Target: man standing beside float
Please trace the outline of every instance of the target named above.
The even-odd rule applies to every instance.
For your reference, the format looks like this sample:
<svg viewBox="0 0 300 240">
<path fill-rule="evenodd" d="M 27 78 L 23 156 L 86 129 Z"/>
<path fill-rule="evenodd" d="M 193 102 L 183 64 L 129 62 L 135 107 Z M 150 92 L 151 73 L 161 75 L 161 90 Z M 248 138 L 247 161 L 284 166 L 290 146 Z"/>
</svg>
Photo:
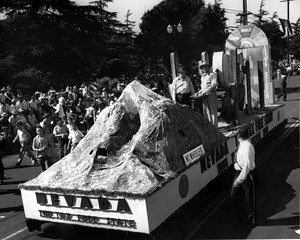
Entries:
<svg viewBox="0 0 300 240">
<path fill-rule="evenodd" d="M 204 117 L 210 121 L 215 127 L 218 127 L 217 105 L 217 97 L 216 93 L 217 83 L 217 78 L 216 73 L 210 72 L 211 67 L 208 61 L 209 60 L 201 60 L 199 67 L 200 68 L 201 78 L 201 90 L 191 97 L 194 98 L 202 98 L 203 108 L 203 113 Z M 203 58 L 206 59 L 206 57 Z"/>
</svg>

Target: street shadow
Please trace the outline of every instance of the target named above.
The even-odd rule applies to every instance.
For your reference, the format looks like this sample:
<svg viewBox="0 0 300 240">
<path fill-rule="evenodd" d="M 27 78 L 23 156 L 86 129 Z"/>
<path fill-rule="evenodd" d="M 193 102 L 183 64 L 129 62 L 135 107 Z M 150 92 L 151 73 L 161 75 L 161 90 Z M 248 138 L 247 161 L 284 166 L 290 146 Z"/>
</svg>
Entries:
<svg viewBox="0 0 300 240">
<path fill-rule="evenodd" d="M 299 146 L 299 131 L 294 130 L 282 146 L 284 148 L 280 152 L 275 149 L 275 154 L 272 154 L 272 159 L 268 159 L 268 164 L 262 164 L 257 170 L 258 185 L 256 198 L 257 200 L 257 225 L 267 226 L 290 225 L 299 225 L 299 216 L 293 216 L 284 218 L 270 219 L 273 216 L 286 209 L 286 205 L 292 201 L 295 198 L 297 189 L 294 189 L 288 182 L 288 178 L 297 174 L 295 170 L 299 168 L 299 156 L 298 149 L 295 147 Z M 299 215 L 299 213 L 295 213 L 292 215 Z M 274 174 L 267 174 L 272 173 Z"/>
<path fill-rule="evenodd" d="M 291 88 L 287 87 L 286 92 L 287 90 L 287 94 L 295 93 L 299 93 L 300 92 L 300 88 L 296 87 Z M 279 88 L 275 88 L 275 95 L 277 95 L 281 93 L 281 89 Z"/>
<path fill-rule="evenodd" d="M 28 180 L 20 181 L 5 181 L 5 179 L 2 185 L 0 185 L 0 186 L 11 185 L 18 184 L 16 185 L 24 183 Z"/>
<path fill-rule="evenodd" d="M 21 195 L 20 192 L 20 190 L 18 189 L 2 189 L 4 190 L 0 190 L 0 195 L 14 194 L 15 195 Z"/>
<path fill-rule="evenodd" d="M 290 217 L 274 219 L 265 219 L 261 220 L 258 224 L 260 226 L 288 226 L 286 225 L 293 226 L 299 226 L 300 221 L 299 220 L 299 216 L 294 216 Z"/>
<path fill-rule="evenodd" d="M 299 213 L 294 213 L 291 215 L 297 215 L 298 221 L 298 225 L 290 227 L 290 229 L 295 229 L 295 230 L 299 229 L 300 222 L 299 224 L 300 218 Z"/>
<path fill-rule="evenodd" d="M 15 207 L 1 208 L 0 209 L 0 213 L 13 212 L 11 211 L 16 212 L 20 212 L 24 211 L 23 206 L 22 205 Z"/>
<path fill-rule="evenodd" d="M 33 167 L 37 167 L 37 165 L 22 165 L 19 167 L 14 166 L 16 165 L 12 165 L 5 167 L 5 170 L 14 169 L 20 169 Z"/>
<path fill-rule="evenodd" d="M 285 101 L 289 102 L 293 102 L 293 101 L 297 102 L 300 101 L 300 99 L 288 99 Z"/>
<path fill-rule="evenodd" d="M 35 235 L 38 237 L 50 239 L 76 240 L 89 239 L 94 239 L 109 240 L 113 239 L 136 240 L 148 240 L 152 239 L 150 235 L 139 233 L 111 230 L 98 228 L 86 227 L 77 225 L 63 224 L 53 224 L 43 230 L 44 231 Z"/>
<path fill-rule="evenodd" d="M 299 155 L 298 150 L 295 146 L 299 146 L 299 132 L 296 128 L 280 147 L 280 151 L 276 149 L 271 150 L 275 152 L 262 162 L 257 162 L 257 175 L 256 204 L 256 225 L 250 227 L 246 221 L 236 221 L 233 207 L 228 194 L 226 200 L 213 216 L 203 223 L 196 233 L 195 233 L 187 239 L 247 239 L 250 234 L 256 226 L 266 226 L 270 227 L 285 226 L 289 228 L 299 227 L 299 212 L 295 212 L 285 217 L 276 217 L 276 215 L 286 210 L 288 204 L 294 204 L 293 201 L 296 201 L 296 195 L 297 187 L 288 184 L 294 181 L 290 179 L 297 179 L 297 171 L 299 168 Z M 279 132 L 273 133 L 261 140 L 261 144 L 255 147 L 257 154 L 262 152 L 272 139 L 280 136 Z M 198 205 L 194 205 L 194 209 L 198 209 Z M 256 159 L 260 156 L 256 155 Z"/>
</svg>

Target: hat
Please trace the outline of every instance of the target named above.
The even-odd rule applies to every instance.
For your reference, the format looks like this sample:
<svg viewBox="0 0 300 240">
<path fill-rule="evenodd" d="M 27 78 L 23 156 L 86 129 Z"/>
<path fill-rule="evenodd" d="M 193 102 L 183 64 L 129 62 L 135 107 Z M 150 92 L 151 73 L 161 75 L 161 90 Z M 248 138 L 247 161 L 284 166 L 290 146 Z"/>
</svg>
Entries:
<svg viewBox="0 0 300 240">
<path fill-rule="evenodd" d="M 201 68 L 205 66 L 210 66 L 209 62 L 205 61 L 200 61 L 199 68 Z"/>
<path fill-rule="evenodd" d="M 0 91 L 3 92 L 7 91 L 6 90 L 5 87 L 2 87 Z"/>
<path fill-rule="evenodd" d="M 179 65 L 178 68 L 178 73 L 185 73 L 185 70 L 183 65 Z"/>
<path fill-rule="evenodd" d="M 205 66 L 210 66 L 209 61 L 209 56 L 207 52 L 202 52 L 201 55 L 201 61 L 199 63 L 199 68 L 201 68 Z"/>
<path fill-rule="evenodd" d="M 12 90 L 12 87 L 11 86 L 7 86 L 6 90 L 7 89 L 8 90 Z"/>
</svg>

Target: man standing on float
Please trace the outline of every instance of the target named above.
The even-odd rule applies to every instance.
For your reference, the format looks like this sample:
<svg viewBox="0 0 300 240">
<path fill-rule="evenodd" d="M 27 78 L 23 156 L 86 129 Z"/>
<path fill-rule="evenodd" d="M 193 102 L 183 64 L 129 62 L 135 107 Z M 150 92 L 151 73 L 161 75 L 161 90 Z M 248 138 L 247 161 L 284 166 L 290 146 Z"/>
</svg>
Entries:
<svg viewBox="0 0 300 240">
<path fill-rule="evenodd" d="M 172 100 L 178 102 L 178 103 L 188 105 L 191 109 L 192 105 L 192 101 L 190 97 L 190 96 L 195 94 L 194 86 L 193 85 L 191 79 L 187 76 L 183 66 L 181 65 L 179 65 L 178 70 L 178 77 L 174 78 L 173 83 L 172 82 L 173 87 Z"/>
<path fill-rule="evenodd" d="M 218 127 L 217 105 L 217 97 L 216 93 L 217 83 L 217 78 L 216 73 L 214 73 L 210 72 L 210 66 L 208 62 L 204 60 L 200 62 L 200 66 L 199 67 L 202 73 L 201 76 L 201 89 L 199 93 L 202 95 L 203 109 L 203 113 L 204 117 L 208 119 L 215 127 Z"/>
</svg>

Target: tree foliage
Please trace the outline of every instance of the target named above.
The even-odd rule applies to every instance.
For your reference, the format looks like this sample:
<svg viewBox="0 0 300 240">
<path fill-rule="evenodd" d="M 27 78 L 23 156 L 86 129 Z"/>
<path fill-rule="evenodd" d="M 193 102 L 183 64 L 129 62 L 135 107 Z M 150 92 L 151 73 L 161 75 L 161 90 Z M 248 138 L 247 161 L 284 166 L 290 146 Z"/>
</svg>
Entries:
<svg viewBox="0 0 300 240">
<path fill-rule="evenodd" d="M 114 57 L 119 54 L 122 42 L 118 36 L 122 35 L 122 24 L 116 20 L 116 13 L 105 11 L 107 4 L 110 0 L 99 0 L 94 2 L 89 5 L 80 6 L 69 0 L 17 0 L 13 1 L 7 0 L 0 1 L 0 11 L 6 16 L 0 23 L 1 38 L 0 61 L 1 80 L 5 83 L 24 85 L 35 86 L 38 88 L 45 88 L 50 86 L 59 87 L 60 85 L 77 84 L 102 75 L 111 74 L 114 70 Z"/>
<path fill-rule="evenodd" d="M 164 64 L 169 66 L 169 54 L 173 51 L 178 51 L 180 62 L 188 66 L 193 60 L 200 60 L 200 55 L 202 51 L 207 51 L 211 53 L 217 50 L 223 50 L 223 46 L 226 38 L 225 30 L 226 24 L 225 25 L 226 19 L 224 15 L 224 9 L 221 8 L 219 3 L 212 5 L 205 6 L 204 1 L 202 0 L 188 0 L 184 1 L 178 0 L 165 0 L 158 4 L 151 10 L 145 13 L 142 18 L 142 22 L 140 25 L 141 33 L 137 36 L 136 43 L 153 62 L 163 60 Z M 183 27 L 183 32 L 179 34 L 176 30 L 176 24 L 181 23 Z M 167 33 L 167 27 L 170 23 L 173 27 L 172 35 Z"/>
<path fill-rule="evenodd" d="M 254 17 L 257 18 L 254 22 L 254 24 L 261 25 L 262 25 L 262 24 L 267 22 L 268 21 L 263 18 L 269 14 L 269 12 L 263 9 L 265 5 L 265 0 L 261 0 L 259 11 L 257 14 L 253 14 Z"/>
<path fill-rule="evenodd" d="M 298 18 L 296 22 L 297 23 L 292 24 L 293 31 L 293 35 L 291 36 L 290 47 L 290 52 L 296 59 L 300 59 L 300 18 Z"/>
<path fill-rule="evenodd" d="M 281 37 L 283 37 L 283 33 L 280 29 L 278 21 L 274 20 L 278 18 L 277 12 L 274 12 L 271 18 L 267 18 L 269 12 L 263 9 L 265 6 L 264 0 L 262 0 L 260 6 L 259 11 L 257 14 L 253 14 L 255 18 L 253 22 L 253 24 L 260 28 L 266 35 L 269 40 L 271 47 L 271 55 L 272 59 L 276 62 L 283 59 L 286 55 L 287 43 L 285 39 Z"/>
</svg>

